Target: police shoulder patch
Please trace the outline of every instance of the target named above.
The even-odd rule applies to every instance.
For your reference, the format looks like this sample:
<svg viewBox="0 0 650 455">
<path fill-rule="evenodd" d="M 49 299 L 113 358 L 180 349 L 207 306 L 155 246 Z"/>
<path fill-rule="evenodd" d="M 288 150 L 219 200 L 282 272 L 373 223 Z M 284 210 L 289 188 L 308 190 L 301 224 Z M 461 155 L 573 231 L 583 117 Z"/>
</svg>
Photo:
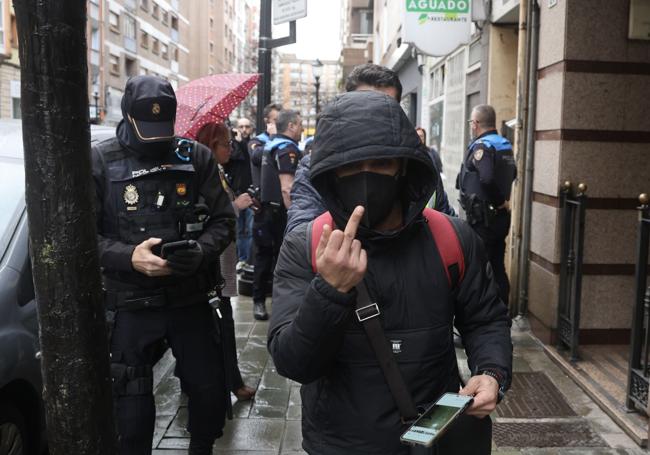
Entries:
<svg viewBox="0 0 650 455">
<path fill-rule="evenodd" d="M 484 151 L 481 147 L 474 152 L 473 159 L 476 161 L 480 161 L 483 157 Z"/>
</svg>

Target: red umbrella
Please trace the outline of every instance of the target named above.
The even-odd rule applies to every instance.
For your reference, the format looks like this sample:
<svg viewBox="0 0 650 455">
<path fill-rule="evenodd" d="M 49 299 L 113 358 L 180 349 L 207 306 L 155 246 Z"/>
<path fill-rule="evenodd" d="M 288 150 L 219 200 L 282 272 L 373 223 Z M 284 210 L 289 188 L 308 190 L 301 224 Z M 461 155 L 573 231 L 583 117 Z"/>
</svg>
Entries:
<svg viewBox="0 0 650 455">
<path fill-rule="evenodd" d="M 234 109 L 240 104 L 257 82 L 260 74 L 220 74 L 197 79 L 179 88 L 176 93 L 177 103 L 177 110 L 175 126 L 175 135 L 195 139 L 198 132 L 203 126 L 209 123 L 222 123 Z"/>
</svg>

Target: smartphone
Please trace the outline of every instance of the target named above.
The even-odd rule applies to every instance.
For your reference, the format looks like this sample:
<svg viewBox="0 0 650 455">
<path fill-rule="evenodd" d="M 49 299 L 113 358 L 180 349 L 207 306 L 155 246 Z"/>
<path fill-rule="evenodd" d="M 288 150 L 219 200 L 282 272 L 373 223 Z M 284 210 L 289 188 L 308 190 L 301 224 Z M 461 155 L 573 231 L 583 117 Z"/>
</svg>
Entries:
<svg viewBox="0 0 650 455">
<path fill-rule="evenodd" d="M 431 447 L 434 443 L 470 405 L 473 401 L 473 397 L 460 395 L 451 393 L 445 393 L 413 423 L 400 439 L 404 443 L 414 445 L 421 445 L 427 447 Z"/>
<path fill-rule="evenodd" d="M 177 251 L 184 249 L 188 249 L 193 247 L 196 241 L 190 240 L 182 240 L 180 241 L 171 242 L 163 244 L 161 248 L 161 252 L 160 256 L 164 259 L 168 258 L 172 254 Z"/>
</svg>

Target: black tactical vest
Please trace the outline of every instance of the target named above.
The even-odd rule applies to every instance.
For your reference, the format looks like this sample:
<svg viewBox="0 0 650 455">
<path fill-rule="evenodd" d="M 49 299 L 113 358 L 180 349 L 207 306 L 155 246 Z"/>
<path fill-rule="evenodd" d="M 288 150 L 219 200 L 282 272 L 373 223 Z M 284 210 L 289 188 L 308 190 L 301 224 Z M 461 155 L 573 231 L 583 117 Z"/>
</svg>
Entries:
<svg viewBox="0 0 650 455">
<path fill-rule="evenodd" d="M 136 155 L 131 151 L 123 149 L 116 139 L 97 145 L 104 158 L 106 183 L 103 202 L 104 208 L 102 232 L 104 236 L 129 244 L 136 245 L 151 237 L 159 237 L 165 242 L 196 238 L 200 235 L 203 227 L 197 218 L 198 186 L 196 180 L 196 173 L 191 161 L 184 161 L 170 148 L 168 154 L 162 158 L 154 159 Z"/>
</svg>

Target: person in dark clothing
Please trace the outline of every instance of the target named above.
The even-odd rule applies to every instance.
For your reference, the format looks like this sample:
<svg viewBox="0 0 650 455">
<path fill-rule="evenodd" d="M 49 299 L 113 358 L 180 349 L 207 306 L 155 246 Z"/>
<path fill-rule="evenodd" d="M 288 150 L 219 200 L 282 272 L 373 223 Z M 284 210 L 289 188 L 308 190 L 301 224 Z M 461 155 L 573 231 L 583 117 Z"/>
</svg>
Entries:
<svg viewBox="0 0 650 455">
<path fill-rule="evenodd" d="M 452 216 L 457 216 L 455 211 L 448 201 L 446 193 L 441 197 L 438 197 L 438 191 L 442 188 L 444 192 L 443 178 L 444 179 L 442 160 L 437 150 L 433 147 L 427 147 L 426 132 L 423 127 L 417 127 L 416 131 L 421 141 L 427 148 L 440 177 L 439 182 L 439 186 L 434 194 L 430 203 L 432 208 Z M 439 205 L 444 202 L 443 206 Z"/>
<path fill-rule="evenodd" d="M 312 224 L 304 224 L 287 234 L 276 267 L 273 294 L 274 308 L 269 327 L 268 346 L 278 373 L 301 383 L 303 448 L 311 455 L 408 454 L 410 449 L 400 443 L 400 436 L 406 429 L 376 357 L 355 311 L 360 287 L 367 288 L 386 336 L 401 348 L 392 352 L 413 401 L 418 405 L 430 404 L 445 392 L 459 392 L 460 384 L 452 334 L 454 324 L 463 336 L 472 376 L 460 393 L 474 396 L 474 402 L 465 415 L 439 440 L 438 454 L 490 454 L 491 422 L 488 415 L 509 385 L 512 366 L 512 347 L 508 311 L 500 299 L 481 241 L 461 219 L 448 217 L 459 240 L 465 265 L 464 274 L 453 286 L 445 277 L 445 267 L 422 212 L 436 185 L 437 174 L 431 160 L 399 104 L 392 97 L 373 91 L 340 94 L 322 112 L 314 142 L 311 178 L 334 222 L 324 226 L 317 248 L 312 248 Z"/>
<path fill-rule="evenodd" d="M 480 105 L 473 108 L 469 122 L 473 141 L 469 146 L 457 180 L 457 186 L 460 191 L 460 201 L 469 223 L 483 241 L 499 287 L 501 298 L 508 306 L 510 287 L 504 263 L 505 249 L 505 241 L 510 229 L 511 217 L 509 201 L 513 182 L 516 177 L 516 168 L 512 146 L 508 140 L 496 132 L 496 113 L 490 105 Z"/>
<path fill-rule="evenodd" d="M 291 205 L 290 193 L 296 169 L 301 153 L 298 147 L 298 142 L 302 134 L 302 122 L 300 114 L 296 111 L 290 110 L 282 110 L 278 116 L 276 124 L 278 134 L 266 144 L 262 153 L 260 180 L 260 188 L 261 208 L 254 221 L 253 235 L 256 247 L 254 267 L 253 288 L 254 318 L 260 320 L 268 319 L 265 303 L 267 291 L 267 284 L 272 277 L 275 264 L 283 239 L 287 218 L 287 210 Z"/>
<path fill-rule="evenodd" d="M 293 206 L 289 209 L 286 233 L 290 232 L 302 223 L 311 221 L 326 211 L 321 197 L 313 187 L 310 178 L 310 155 L 306 155 L 301 161 L 297 170 L 291 196 Z M 346 80 L 346 91 L 353 91 L 376 90 L 391 96 L 397 100 L 401 99 L 402 86 L 396 73 L 388 68 L 373 64 L 366 64 L 355 67 Z M 449 203 L 447 195 L 440 179 L 434 198 L 434 209 L 450 215 L 455 216 L 455 212 Z M 359 130 L 356 134 L 363 134 Z"/>
<path fill-rule="evenodd" d="M 246 193 L 252 184 L 250 156 L 248 150 L 248 146 L 251 139 L 252 127 L 250 120 L 246 118 L 241 118 L 237 121 L 236 130 L 236 134 L 232 143 L 232 151 L 230 159 L 224 166 L 226 172 L 232 185 L 232 189 L 236 197 Z M 253 213 L 252 209 L 240 210 L 237 220 L 237 254 L 240 268 L 251 261 L 252 231 Z"/>
<path fill-rule="evenodd" d="M 150 76 L 139 76 L 128 79 L 122 101 L 123 118 L 116 130 L 117 137 L 92 147 L 92 170 L 95 183 L 99 257 L 105 291 L 105 302 L 112 331 L 110 347 L 113 390 L 121 455 L 151 454 L 155 416 L 152 369 L 155 348 L 161 340 L 166 340 L 176 358 L 179 373 L 186 387 L 189 413 L 190 455 L 210 455 L 215 438 L 222 436 L 228 394 L 224 384 L 222 348 L 215 336 L 215 328 L 207 298 L 218 283 L 214 271 L 221 252 L 234 239 L 234 214 L 228 197 L 219 185 L 217 167 L 209 149 L 192 141 L 174 137 L 176 99 L 171 85 L 162 79 Z M 186 248 L 173 251 L 164 258 L 160 257 L 160 245 L 187 239 Z"/>
<path fill-rule="evenodd" d="M 248 149 L 251 162 L 251 175 L 252 185 L 258 189 L 260 186 L 260 177 L 262 161 L 262 154 L 264 147 L 275 135 L 277 131 L 276 126 L 276 121 L 279 114 L 283 108 L 281 104 L 271 103 L 264 108 L 264 114 L 265 130 L 257 135 L 248 142 Z"/>
</svg>

